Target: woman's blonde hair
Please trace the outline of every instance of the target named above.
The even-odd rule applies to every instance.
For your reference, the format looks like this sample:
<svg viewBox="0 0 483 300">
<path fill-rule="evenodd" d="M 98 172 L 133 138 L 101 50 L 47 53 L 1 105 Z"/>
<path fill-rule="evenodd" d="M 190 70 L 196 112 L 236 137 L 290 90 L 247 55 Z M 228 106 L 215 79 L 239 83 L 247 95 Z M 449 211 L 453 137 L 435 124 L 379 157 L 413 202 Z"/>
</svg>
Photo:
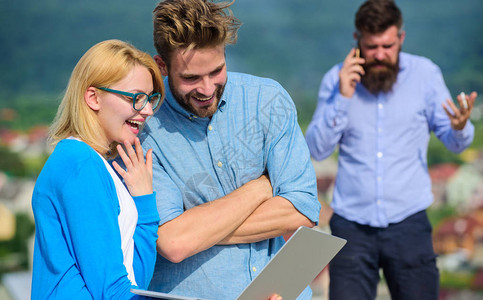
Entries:
<svg viewBox="0 0 483 300">
<path fill-rule="evenodd" d="M 90 87 L 107 87 L 123 79 L 132 69 L 136 64 L 146 67 L 152 75 L 154 91 L 160 93 L 163 100 L 165 93 L 162 78 L 159 68 L 149 54 L 139 50 L 130 44 L 119 40 L 106 40 L 91 47 L 81 58 L 73 70 L 63 98 L 49 132 L 49 137 L 54 146 L 61 140 L 71 136 L 81 139 L 92 147 L 98 152 L 112 158 L 117 155 L 116 147 L 118 143 L 113 143 L 107 147 L 101 142 L 105 140 L 104 132 L 101 127 L 95 111 L 90 108 L 84 99 L 85 92 Z"/>
</svg>

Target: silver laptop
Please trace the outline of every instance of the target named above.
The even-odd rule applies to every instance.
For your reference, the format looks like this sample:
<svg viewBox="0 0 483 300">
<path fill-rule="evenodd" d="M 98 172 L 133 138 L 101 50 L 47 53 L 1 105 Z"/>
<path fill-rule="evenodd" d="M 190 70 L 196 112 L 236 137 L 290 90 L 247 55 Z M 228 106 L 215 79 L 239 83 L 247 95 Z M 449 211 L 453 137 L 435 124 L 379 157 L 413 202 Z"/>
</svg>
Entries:
<svg viewBox="0 0 483 300">
<path fill-rule="evenodd" d="M 130 291 L 135 294 L 139 295 L 153 298 L 157 299 L 178 300 L 204 300 L 200 298 L 187 297 L 158 292 L 146 290 L 132 288 Z"/>
<path fill-rule="evenodd" d="M 311 282 L 332 259 L 346 243 L 346 240 L 331 235 L 323 232 L 316 228 L 310 228 L 301 226 L 296 231 L 277 253 L 238 297 L 237 300 L 263 300 L 267 299 L 274 293 L 281 295 L 283 299 L 295 299 Z M 137 289 L 131 289 L 132 293 L 159 299 L 198 300 L 203 300 L 199 298 L 186 297 L 157 292 Z"/>
<path fill-rule="evenodd" d="M 277 293 L 284 299 L 296 299 L 300 294 L 333 258 L 345 244 L 346 240 L 331 235 L 323 232 L 316 228 L 310 228 L 301 226 L 296 231 L 278 252 L 239 296 L 236 300 L 249 300 L 268 299 L 272 294 Z"/>
</svg>

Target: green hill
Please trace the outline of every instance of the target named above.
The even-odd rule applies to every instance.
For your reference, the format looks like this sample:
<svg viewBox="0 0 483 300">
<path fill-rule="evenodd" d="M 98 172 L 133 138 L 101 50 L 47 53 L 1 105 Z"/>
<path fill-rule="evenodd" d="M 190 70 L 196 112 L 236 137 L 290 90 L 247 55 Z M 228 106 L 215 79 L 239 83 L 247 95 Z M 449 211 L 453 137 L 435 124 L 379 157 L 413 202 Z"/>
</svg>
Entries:
<svg viewBox="0 0 483 300">
<path fill-rule="evenodd" d="M 151 13 L 157 2 L 152 0 L 129 1 L 125 0 L 84 1 L 50 0 L 39 1 L 27 0 L 22 1 L 0 0 L 0 92 L 0 107 L 23 105 L 28 112 L 28 106 L 54 109 L 76 62 L 89 47 L 104 39 L 116 38 L 129 41 L 138 47 L 153 54 Z M 362 0 L 331 1 L 309 0 L 238 0 L 232 7 L 235 14 L 244 24 L 240 30 L 238 44 L 227 48 L 229 69 L 274 78 L 283 84 L 292 96 L 299 110 L 301 124 L 307 124 L 315 107 L 317 90 L 323 74 L 333 65 L 342 60 L 353 45 L 352 35 L 354 15 Z M 483 91 L 483 27 L 479 16 L 483 14 L 483 2 L 479 0 L 430 0 L 422 1 L 400 0 L 398 4 L 403 11 L 407 36 L 403 50 L 426 56 L 440 65 L 452 94 L 472 90 Z"/>
</svg>

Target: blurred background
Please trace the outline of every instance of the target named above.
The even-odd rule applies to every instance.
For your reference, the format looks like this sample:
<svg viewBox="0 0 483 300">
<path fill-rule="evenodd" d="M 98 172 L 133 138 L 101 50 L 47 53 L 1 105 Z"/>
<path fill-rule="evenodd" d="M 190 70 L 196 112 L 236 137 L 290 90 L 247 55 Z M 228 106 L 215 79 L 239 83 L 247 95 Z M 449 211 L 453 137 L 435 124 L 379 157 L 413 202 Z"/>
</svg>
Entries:
<svg viewBox="0 0 483 300">
<path fill-rule="evenodd" d="M 30 202 L 35 179 L 52 149 L 46 142 L 46 131 L 55 114 L 71 72 L 79 58 L 95 43 L 114 38 L 128 41 L 143 50 L 155 55 L 152 39 L 152 12 L 158 1 L 150 0 L 130 1 L 126 0 L 82 1 L 55 0 L 33 1 L 0 0 L 0 283 L 0 299 L 30 299 L 30 273 L 34 226 Z M 323 75 L 335 64 L 343 60 L 353 45 L 354 15 L 362 0 L 329 1 L 307 0 L 238 0 L 232 6 L 233 13 L 244 23 L 239 32 L 238 44 L 227 46 L 228 69 L 272 78 L 280 82 L 291 95 L 297 107 L 300 127 L 305 131 L 316 105 L 318 88 Z M 441 299 L 477 299 L 483 290 L 483 145 L 482 96 L 479 97 L 471 119 L 476 127 L 475 139 L 470 149 L 459 155 L 449 153 L 436 138 L 431 138 L 428 157 L 435 201 L 429 212 L 434 228 L 434 242 L 441 273 Z M 474 90 L 483 94 L 483 2 L 479 0 L 428 0 L 424 1 L 396 0 L 403 13 L 406 33 L 403 51 L 428 57 L 439 65 L 453 97 L 463 91 L 467 93 Z M 321 214 L 321 227 L 325 229 L 330 213 L 331 190 L 337 166 L 334 156 L 322 162 L 314 162 L 318 178 L 319 198 L 324 208 Z M 327 276 L 325 270 L 313 281 L 314 299 L 326 299 Z M 379 299 L 390 299 L 382 282 Z"/>
</svg>

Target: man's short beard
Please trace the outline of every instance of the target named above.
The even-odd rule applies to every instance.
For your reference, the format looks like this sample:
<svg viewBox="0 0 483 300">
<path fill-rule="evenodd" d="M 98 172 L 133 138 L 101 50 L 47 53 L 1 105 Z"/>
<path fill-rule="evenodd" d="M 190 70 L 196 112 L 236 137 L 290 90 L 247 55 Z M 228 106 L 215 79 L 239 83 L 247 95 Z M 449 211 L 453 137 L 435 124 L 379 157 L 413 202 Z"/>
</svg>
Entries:
<svg viewBox="0 0 483 300">
<path fill-rule="evenodd" d="M 191 96 L 191 94 L 188 94 L 183 97 L 181 94 L 179 94 L 175 88 L 170 76 L 168 74 L 168 81 L 169 87 L 174 98 L 184 109 L 193 114 L 201 118 L 212 117 L 218 108 L 218 105 L 225 88 L 226 83 L 223 85 L 217 85 L 217 89 L 214 93 L 215 98 L 215 106 L 211 105 L 205 109 L 197 109 L 190 103 L 189 99 Z"/>
<path fill-rule="evenodd" d="M 382 91 L 382 92 L 386 93 L 392 90 L 392 88 L 397 79 L 397 77 L 399 70 L 399 59 L 393 64 L 387 61 L 381 61 L 375 60 L 365 64 L 364 66 L 365 74 L 361 79 L 362 84 L 367 88 L 371 93 L 376 94 Z M 386 67 L 380 70 L 379 70 L 374 67 L 378 65 L 383 65 Z"/>
</svg>

